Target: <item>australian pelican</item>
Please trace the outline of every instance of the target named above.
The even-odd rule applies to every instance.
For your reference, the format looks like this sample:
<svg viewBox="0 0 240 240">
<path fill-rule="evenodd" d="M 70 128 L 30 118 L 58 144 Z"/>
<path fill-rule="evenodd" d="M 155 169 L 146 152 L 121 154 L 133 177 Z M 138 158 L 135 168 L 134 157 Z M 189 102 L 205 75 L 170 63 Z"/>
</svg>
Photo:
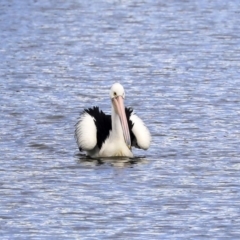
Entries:
<svg viewBox="0 0 240 240">
<path fill-rule="evenodd" d="M 146 150 L 149 148 L 151 139 L 150 132 L 141 119 L 135 114 L 131 108 L 124 108 L 124 102 L 125 94 L 123 86 L 118 83 L 112 85 L 110 92 L 110 97 L 112 104 L 112 108 L 111 115 L 107 115 L 96 107 L 85 109 L 82 113 L 76 125 L 75 133 L 75 137 L 80 151 L 86 151 L 87 155 L 93 158 L 102 157 L 122 156 L 129 157 L 134 157 L 131 148 L 132 146 Z"/>
</svg>

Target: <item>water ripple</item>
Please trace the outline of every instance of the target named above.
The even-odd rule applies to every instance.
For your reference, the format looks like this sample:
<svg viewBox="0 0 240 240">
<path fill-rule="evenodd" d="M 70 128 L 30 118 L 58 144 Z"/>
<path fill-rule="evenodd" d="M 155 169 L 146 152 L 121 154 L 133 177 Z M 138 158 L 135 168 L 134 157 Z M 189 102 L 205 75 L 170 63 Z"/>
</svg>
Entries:
<svg viewBox="0 0 240 240">
<path fill-rule="evenodd" d="M 168 2 L 146 1 L 55 1 L 25 1 L 11 2 L 2 0 L 0 4 L 1 13 L 0 80 L 1 125 L 0 144 L 1 155 L 0 176 L 0 231 L 2 239 L 30 238 L 35 239 L 170 239 L 236 239 L 240 237 L 239 225 L 240 190 L 239 179 L 239 136 L 239 98 L 240 36 L 239 3 L 235 0 L 227 1 L 172 1 Z M 145 121 L 152 134 L 152 145 L 148 151 L 135 150 L 135 159 L 89 159 L 79 154 L 74 138 L 74 126 L 80 113 L 84 108 L 96 105 L 110 113 L 109 88 L 114 81 L 122 82 L 126 90 L 126 105 L 133 107 L 138 115 Z"/>
</svg>

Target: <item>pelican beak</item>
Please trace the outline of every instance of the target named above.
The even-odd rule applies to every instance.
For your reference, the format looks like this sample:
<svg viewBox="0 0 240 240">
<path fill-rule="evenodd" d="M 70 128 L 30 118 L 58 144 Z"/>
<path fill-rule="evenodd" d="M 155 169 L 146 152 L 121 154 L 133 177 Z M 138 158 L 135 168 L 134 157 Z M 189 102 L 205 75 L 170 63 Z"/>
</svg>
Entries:
<svg viewBox="0 0 240 240">
<path fill-rule="evenodd" d="M 130 135 L 129 128 L 126 116 L 124 104 L 124 100 L 122 96 L 120 96 L 112 98 L 113 103 L 115 110 L 119 116 L 122 127 L 124 139 L 129 149 L 131 149 L 131 140 Z"/>
</svg>

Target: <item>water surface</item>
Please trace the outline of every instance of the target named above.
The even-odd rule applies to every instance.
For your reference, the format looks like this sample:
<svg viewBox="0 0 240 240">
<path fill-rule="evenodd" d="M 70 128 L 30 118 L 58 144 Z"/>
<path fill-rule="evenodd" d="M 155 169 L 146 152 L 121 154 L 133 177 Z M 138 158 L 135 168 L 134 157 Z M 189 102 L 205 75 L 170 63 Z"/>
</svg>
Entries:
<svg viewBox="0 0 240 240">
<path fill-rule="evenodd" d="M 240 159 L 239 139 L 240 135 L 239 105 L 240 87 L 240 20 L 239 16 L 240 6 L 239 1 L 168 1 L 76 1 L 4 1 L 0 2 L 0 113 L 0 150 L 1 154 L 0 177 L 0 229 L 1 239 L 228 239 L 238 239 L 240 235 L 240 185 L 239 181 Z M 109 87 L 116 81 L 122 82 L 126 92 L 126 105 L 133 107 L 152 132 L 152 144 L 148 151 L 135 150 L 135 159 L 108 159 L 90 160 L 79 154 L 74 138 L 74 126 L 81 110 L 98 104 L 105 112 L 110 113 Z"/>
</svg>

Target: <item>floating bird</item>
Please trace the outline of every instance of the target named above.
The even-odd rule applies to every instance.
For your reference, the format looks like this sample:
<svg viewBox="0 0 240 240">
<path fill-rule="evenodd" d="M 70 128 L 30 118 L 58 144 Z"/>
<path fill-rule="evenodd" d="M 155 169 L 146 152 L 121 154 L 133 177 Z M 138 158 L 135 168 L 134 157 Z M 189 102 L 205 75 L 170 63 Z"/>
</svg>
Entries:
<svg viewBox="0 0 240 240">
<path fill-rule="evenodd" d="M 133 157 L 132 148 L 132 146 L 146 150 L 149 148 L 151 140 L 150 132 L 143 122 L 134 112 L 132 108 L 125 108 L 124 106 L 125 92 L 123 86 L 118 83 L 112 85 L 110 92 L 110 97 L 112 105 L 111 115 L 107 115 L 96 107 L 85 109 L 82 113 L 76 125 L 75 133 L 75 137 L 80 151 L 86 151 L 87 155 L 93 158 L 104 157 L 122 156 L 127 157 Z"/>
</svg>

